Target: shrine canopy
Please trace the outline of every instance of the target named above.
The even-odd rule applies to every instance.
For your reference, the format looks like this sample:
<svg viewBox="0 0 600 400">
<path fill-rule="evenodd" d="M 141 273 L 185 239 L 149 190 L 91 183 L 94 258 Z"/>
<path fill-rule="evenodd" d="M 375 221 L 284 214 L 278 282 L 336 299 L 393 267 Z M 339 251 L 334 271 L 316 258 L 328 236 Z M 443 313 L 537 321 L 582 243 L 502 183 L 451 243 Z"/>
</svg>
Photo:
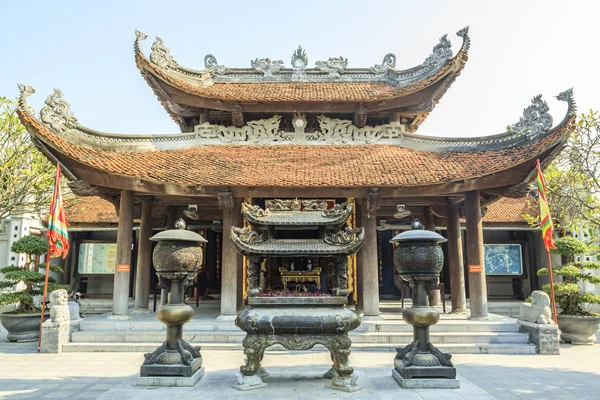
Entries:
<svg viewBox="0 0 600 400">
<path fill-rule="evenodd" d="M 519 197 L 524 195 L 535 176 L 534 160 L 550 161 L 563 146 L 573 128 L 576 109 L 571 89 L 556 96 L 567 104 L 565 116 L 555 124 L 541 95 L 535 96 L 519 120 L 509 125 L 507 131 L 496 135 L 471 138 L 430 137 L 414 133 L 466 64 L 470 42 L 467 28 L 457 32 L 463 43 L 454 57 L 449 37 L 444 35 L 421 65 L 403 70 L 397 69 L 395 54 L 387 54 L 381 63 L 365 68 L 350 68 L 348 59 L 341 57 L 316 62 L 314 68 L 308 67 L 308 55 L 301 47 L 294 52 L 289 67 L 283 61 L 266 58 L 252 60 L 249 68 L 234 68 L 220 65 L 212 55 L 206 56 L 204 70 L 181 68 L 159 38 L 153 43 L 149 59 L 142 54 L 141 43 L 147 36 L 137 31 L 134 49 L 136 63 L 142 74 L 168 112 L 179 124 L 182 132 L 146 135 L 105 133 L 81 126 L 59 89 L 49 96 L 37 117 L 27 105 L 27 97 L 35 92 L 32 87 L 20 85 L 19 117 L 40 150 L 54 162 L 60 162 L 75 192 L 82 195 L 118 195 L 121 188 L 153 196 L 171 204 L 200 204 L 200 198 L 215 202 L 221 192 L 231 192 L 233 197 L 292 198 L 365 198 L 373 191 L 390 200 L 415 198 L 418 205 L 446 204 L 446 197 L 461 196 L 467 191 L 480 190 L 485 202 L 494 200 L 500 196 Z"/>
</svg>

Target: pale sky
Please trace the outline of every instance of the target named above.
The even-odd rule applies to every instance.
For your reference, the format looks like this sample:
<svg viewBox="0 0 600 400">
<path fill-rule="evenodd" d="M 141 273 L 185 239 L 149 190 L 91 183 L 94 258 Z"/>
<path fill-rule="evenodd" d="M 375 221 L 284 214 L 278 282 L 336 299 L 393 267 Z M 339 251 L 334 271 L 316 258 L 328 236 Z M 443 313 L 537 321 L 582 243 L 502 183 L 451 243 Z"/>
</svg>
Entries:
<svg viewBox="0 0 600 400">
<path fill-rule="evenodd" d="M 288 66 L 293 50 L 300 44 L 307 50 L 310 65 L 333 56 L 343 56 L 349 58 L 349 67 L 366 67 L 381 63 L 384 55 L 392 51 L 397 57 L 397 68 L 404 69 L 419 65 L 429 54 L 441 35 L 448 33 L 455 54 L 462 41 L 454 33 L 468 24 L 472 41 L 469 60 L 462 73 L 421 127 L 418 133 L 439 136 L 478 136 L 502 133 L 507 125 L 515 123 L 534 95 L 544 94 L 556 124 L 564 115 L 567 106 L 553 98 L 560 92 L 573 86 L 579 112 L 600 108 L 600 2 L 594 1 L 378 1 L 172 1 L 0 1 L 0 24 L 3 34 L 0 68 L 0 96 L 16 97 L 18 83 L 33 85 L 38 91 L 28 100 L 38 111 L 54 87 L 61 89 L 81 124 L 96 130 L 120 133 L 161 133 L 178 132 L 178 128 L 159 103 L 137 70 L 133 57 L 134 28 L 149 34 L 144 46 L 146 55 L 155 36 L 160 36 L 180 65 L 196 69 L 204 69 L 203 58 L 208 53 L 215 54 L 220 64 L 231 67 L 249 67 L 251 59 L 265 57 L 283 60 Z"/>
</svg>

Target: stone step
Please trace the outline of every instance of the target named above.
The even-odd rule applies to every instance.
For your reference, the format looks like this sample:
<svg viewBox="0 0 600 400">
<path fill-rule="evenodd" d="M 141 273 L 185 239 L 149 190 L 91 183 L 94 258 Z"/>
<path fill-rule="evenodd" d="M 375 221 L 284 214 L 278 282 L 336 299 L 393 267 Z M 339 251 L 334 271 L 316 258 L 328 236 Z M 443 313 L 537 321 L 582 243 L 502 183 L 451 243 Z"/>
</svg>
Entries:
<svg viewBox="0 0 600 400">
<path fill-rule="evenodd" d="M 102 331 L 134 331 L 138 332 L 147 331 L 166 331 L 166 326 L 158 320 L 146 321 L 123 321 L 104 319 L 100 320 L 96 319 L 84 319 L 80 325 L 80 330 L 85 331 L 93 331 L 97 332 Z M 239 331 L 233 320 L 223 321 L 219 321 L 201 322 L 192 320 L 185 325 L 185 330 L 196 331 Z"/>
<path fill-rule="evenodd" d="M 523 344 L 528 343 L 528 335 L 520 332 L 474 332 L 438 333 L 430 333 L 430 339 L 433 344 L 453 344 L 476 343 L 500 343 Z M 388 343 L 392 344 L 403 343 L 408 343 L 412 340 L 413 336 L 412 332 L 369 332 L 365 333 L 350 334 L 353 343 Z"/>
<path fill-rule="evenodd" d="M 70 338 L 73 343 L 154 343 L 164 340 L 165 336 L 164 331 L 82 331 L 75 331 Z M 432 343 L 437 344 L 443 343 L 447 344 L 454 343 L 507 343 L 520 344 L 527 343 L 528 335 L 517 332 L 470 332 L 438 333 L 432 332 L 430 336 Z M 217 332 L 207 331 L 195 331 L 185 330 L 184 339 L 192 343 L 241 343 L 245 335 L 242 330 Z M 353 332 L 349 335 L 354 343 L 377 343 L 398 345 L 404 343 L 409 343 L 412 339 L 412 332 Z"/>
<path fill-rule="evenodd" d="M 536 354 L 535 346 L 531 344 L 466 343 L 464 344 L 441 344 L 436 346 L 439 350 L 453 354 Z M 150 343 L 94 343 L 81 342 L 77 343 L 68 343 L 63 346 L 63 352 L 135 352 L 146 353 L 154 351 L 162 342 Z M 395 353 L 397 347 L 403 347 L 399 345 L 357 343 L 352 345 L 352 351 L 366 351 Z M 243 357 L 242 353 L 243 349 L 241 343 L 203 343 L 201 346 L 203 350 L 232 350 L 236 352 L 240 352 L 240 362 Z M 269 348 L 266 352 L 284 351 L 288 351 L 281 346 L 277 345 Z M 313 351 L 326 351 L 322 347 L 316 346 Z"/>
<path fill-rule="evenodd" d="M 507 319 L 509 320 L 489 321 L 476 321 L 454 320 L 440 320 L 437 324 L 430 327 L 430 332 L 434 333 L 437 332 L 502 332 L 519 332 L 519 326 L 515 319 Z M 412 332 L 412 327 L 402 321 L 362 321 L 360 329 L 365 332 Z"/>
</svg>

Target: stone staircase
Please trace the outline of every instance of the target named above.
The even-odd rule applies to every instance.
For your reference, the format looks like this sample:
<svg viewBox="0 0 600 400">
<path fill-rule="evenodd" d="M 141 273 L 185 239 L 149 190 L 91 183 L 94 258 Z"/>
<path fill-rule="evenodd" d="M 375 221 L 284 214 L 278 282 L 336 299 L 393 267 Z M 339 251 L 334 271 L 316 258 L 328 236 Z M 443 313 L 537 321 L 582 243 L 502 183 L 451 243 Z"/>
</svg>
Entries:
<svg viewBox="0 0 600 400">
<path fill-rule="evenodd" d="M 440 350 L 458 354 L 535 354 L 535 346 L 528 343 L 527 335 L 519 332 L 519 327 L 515 319 L 497 316 L 485 321 L 469 321 L 466 317 L 445 314 L 437 325 L 431 327 L 431 340 Z M 165 340 L 165 326 L 155 319 L 152 313 L 124 321 L 109 320 L 104 316 L 96 316 L 84 319 L 80 326 L 80 331 L 72 332 L 71 343 L 64 345 L 64 352 L 151 352 Z M 404 346 L 412 341 L 412 327 L 404 322 L 395 315 L 383 316 L 383 319 L 372 320 L 364 319 L 360 328 L 350 333 L 353 351 L 380 351 L 393 352 L 396 347 Z M 241 342 L 246 334 L 234 326 L 232 319 L 223 321 L 212 318 L 203 318 L 190 321 L 184 328 L 184 339 L 205 349 L 226 350 L 242 350 Z M 273 346 L 270 350 L 285 350 L 279 346 Z"/>
</svg>

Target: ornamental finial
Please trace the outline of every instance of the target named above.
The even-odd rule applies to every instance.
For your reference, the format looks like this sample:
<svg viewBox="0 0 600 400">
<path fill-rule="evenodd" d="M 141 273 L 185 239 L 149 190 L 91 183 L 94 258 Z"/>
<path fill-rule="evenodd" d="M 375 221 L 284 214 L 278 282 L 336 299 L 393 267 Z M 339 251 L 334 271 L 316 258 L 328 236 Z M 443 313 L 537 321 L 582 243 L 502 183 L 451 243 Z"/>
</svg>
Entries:
<svg viewBox="0 0 600 400">
<path fill-rule="evenodd" d="M 420 230 L 424 229 L 424 227 L 422 223 L 417 219 L 416 219 L 412 222 L 411 227 L 411 229 L 416 230 Z"/>
<path fill-rule="evenodd" d="M 180 229 L 185 230 L 187 226 L 183 218 L 178 218 L 175 223 L 175 227 L 176 229 Z"/>
<path fill-rule="evenodd" d="M 27 101 L 27 97 L 36 92 L 34 87 L 28 85 L 18 84 L 19 93 L 20 93 L 18 100 L 18 107 L 24 109 L 26 106 Z"/>
<path fill-rule="evenodd" d="M 556 97 L 559 101 L 567 101 L 569 110 L 568 111 L 569 115 L 575 115 L 576 111 L 576 104 L 574 98 L 573 92 L 573 88 L 570 88 L 560 93 Z"/>
</svg>

